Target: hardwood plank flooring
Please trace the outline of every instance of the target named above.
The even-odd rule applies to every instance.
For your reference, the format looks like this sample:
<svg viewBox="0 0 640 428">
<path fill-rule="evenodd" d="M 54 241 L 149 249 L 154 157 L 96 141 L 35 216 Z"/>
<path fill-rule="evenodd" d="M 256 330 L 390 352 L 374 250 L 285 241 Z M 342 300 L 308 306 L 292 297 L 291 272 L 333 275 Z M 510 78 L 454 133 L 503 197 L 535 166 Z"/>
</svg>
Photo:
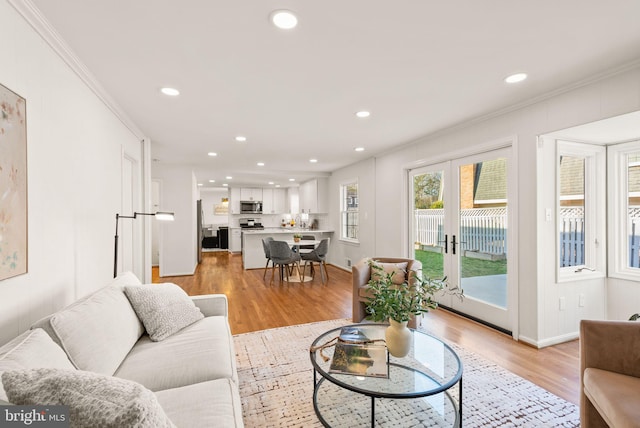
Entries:
<svg viewBox="0 0 640 428">
<path fill-rule="evenodd" d="M 263 269 L 243 270 L 240 255 L 223 252 L 204 252 L 202 261 L 194 275 L 158 278 L 158 268 L 153 268 L 153 282 L 173 282 L 179 285 L 190 295 L 222 293 L 227 295 L 229 302 L 229 320 L 233 334 L 243 333 L 277 327 L 342 318 L 352 318 L 352 294 L 351 273 L 328 265 L 329 281 L 322 285 L 319 273 L 312 282 L 283 284 L 276 278 L 270 286 L 270 269 L 263 281 Z M 440 309 L 426 314 L 423 324 L 427 330 L 436 335 L 476 353 L 570 402 L 579 404 L 579 346 L 577 340 L 539 350 L 515 341 L 510 337 L 480 324 Z"/>
</svg>

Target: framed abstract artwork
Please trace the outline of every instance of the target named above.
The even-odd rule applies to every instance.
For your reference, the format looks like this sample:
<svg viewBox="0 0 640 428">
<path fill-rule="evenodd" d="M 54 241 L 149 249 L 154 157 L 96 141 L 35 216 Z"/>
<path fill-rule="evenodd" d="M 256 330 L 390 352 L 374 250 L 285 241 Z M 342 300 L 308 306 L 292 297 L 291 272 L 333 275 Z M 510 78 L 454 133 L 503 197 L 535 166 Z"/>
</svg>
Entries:
<svg viewBox="0 0 640 428">
<path fill-rule="evenodd" d="M 27 148 L 26 125 L 26 100 L 6 87 L 0 84 L 0 280 L 26 273 L 28 261 L 28 245 L 27 179 Z"/>
</svg>

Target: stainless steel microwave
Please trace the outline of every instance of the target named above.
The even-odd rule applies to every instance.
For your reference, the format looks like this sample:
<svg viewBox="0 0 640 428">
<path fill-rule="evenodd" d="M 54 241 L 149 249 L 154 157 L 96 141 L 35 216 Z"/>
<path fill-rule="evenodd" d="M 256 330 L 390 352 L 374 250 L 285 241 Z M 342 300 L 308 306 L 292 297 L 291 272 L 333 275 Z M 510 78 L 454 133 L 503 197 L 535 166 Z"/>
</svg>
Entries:
<svg viewBox="0 0 640 428">
<path fill-rule="evenodd" d="M 262 202 L 260 201 L 240 201 L 240 213 L 243 214 L 262 214 Z"/>
</svg>

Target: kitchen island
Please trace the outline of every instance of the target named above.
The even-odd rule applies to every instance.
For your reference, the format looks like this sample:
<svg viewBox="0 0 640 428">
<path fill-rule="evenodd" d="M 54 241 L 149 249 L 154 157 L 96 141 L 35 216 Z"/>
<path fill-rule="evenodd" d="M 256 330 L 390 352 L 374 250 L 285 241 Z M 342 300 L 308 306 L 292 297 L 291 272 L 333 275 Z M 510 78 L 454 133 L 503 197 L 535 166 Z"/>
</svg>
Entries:
<svg viewBox="0 0 640 428">
<path fill-rule="evenodd" d="M 313 230 L 292 228 L 266 228 L 263 230 L 242 230 L 242 251 L 243 265 L 244 269 L 249 269 L 264 268 L 266 264 L 266 260 L 262 243 L 262 238 L 271 237 L 275 240 L 288 241 L 293 241 L 293 234 L 310 235 L 314 236 L 316 240 L 321 240 L 325 238 L 332 238 L 334 231 L 330 230 L 317 229 Z"/>
</svg>

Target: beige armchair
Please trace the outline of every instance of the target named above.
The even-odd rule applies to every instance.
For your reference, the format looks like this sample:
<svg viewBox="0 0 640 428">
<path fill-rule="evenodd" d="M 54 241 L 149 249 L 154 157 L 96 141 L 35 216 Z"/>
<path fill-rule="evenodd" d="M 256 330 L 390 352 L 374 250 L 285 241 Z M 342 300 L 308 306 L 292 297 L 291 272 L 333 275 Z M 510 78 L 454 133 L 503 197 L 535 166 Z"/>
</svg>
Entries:
<svg viewBox="0 0 640 428">
<path fill-rule="evenodd" d="M 370 296 L 367 284 L 371 276 L 371 269 L 368 263 L 369 257 L 361 260 L 352 266 L 353 296 L 353 321 L 357 323 L 361 322 L 366 316 L 366 299 Z M 417 276 L 421 274 L 422 265 L 420 261 L 412 259 L 402 258 L 393 258 L 375 257 L 371 259 L 381 263 L 407 264 L 405 271 L 407 272 L 409 282 L 413 281 Z M 421 317 L 416 317 L 408 322 L 409 327 L 415 328 L 421 324 Z"/>
<path fill-rule="evenodd" d="M 640 426 L 640 322 L 624 321 L 605 321 L 583 320 L 580 326 L 580 357 L 581 389 L 580 416 L 582 428 L 607 427 L 623 428 Z"/>
</svg>

